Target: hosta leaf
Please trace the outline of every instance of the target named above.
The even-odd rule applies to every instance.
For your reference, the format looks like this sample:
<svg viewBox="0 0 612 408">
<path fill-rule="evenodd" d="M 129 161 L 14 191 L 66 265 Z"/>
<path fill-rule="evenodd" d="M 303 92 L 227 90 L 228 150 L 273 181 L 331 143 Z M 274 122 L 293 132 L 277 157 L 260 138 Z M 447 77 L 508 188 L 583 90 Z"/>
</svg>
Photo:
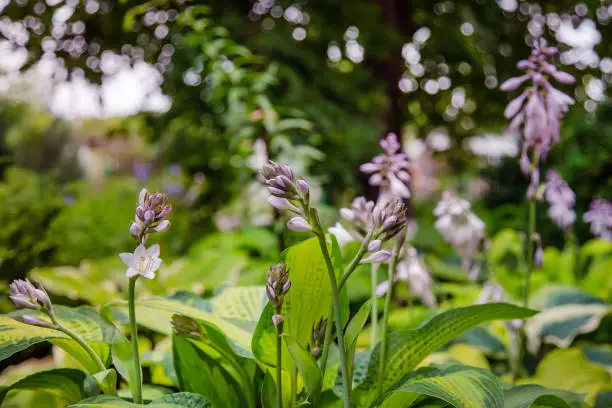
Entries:
<svg viewBox="0 0 612 408">
<path fill-rule="evenodd" d="M 531 305 L 538 309 L 547 309 L 562 305 L 577 304 L 583 305 L 602 304 L 606 303 L 601 299 L 572 286 L 555 285 L 547 285 L 539 289 L 532 298 Z"/>
<path fill-rule="evenodd" d="M 579 394 L 563 390 L 551 389 L 538 385 L 520 385 L 512 388 L 504 393 L 504 408 L 528 408 L 538 406 L 545 406 L 548 408 L 578 408 L 582 407 L 584 396 Z"/>
<path fill-rule="evenodd" d="M 577 393 L 586 394 L 586 402 L 592 404 L 597 394 L 604 391 L 612 391 L 612 378 L 609 372 L 601 366 L 590 363 L 579 348 L 572 348 L 568 349 L 557 349 L 553 350 L 547 354 L 538 365 L 534 376 L 532 377 L 520 380 L 518 384 L 536 384 L 555 389 L 562 389 Z"/>
<path fill-rule="evenodd" d="M 460 344 L 455 344 L 440 352 L 435 352 L 429 355 L 422 363 L 422 365 L 434 365 L 432 364 L 442 365 L 450 363 L 458 364 L 486 369 L 490 368 L 488 361 L 482 352 L 478 349 L 467 344 L 458 343 Z"/>
<path fill-rule="evenodd" d="M 229 288 L 211 300 L 212 309 L 206 310 L 187 304 L 177 299 L 161 298 L 153 298 L 136 301 L 136 316 L 139 324 L 152 330 L 167 335 L 171 334 L 170 320 L 172 315 L 177 314 L 208 322 L 224 332 L 239 354 L 248 357 L 253 357 L 250 351 L 252 336 L 265 303 L 265 287 L 247 287 Z M 105 310 L 111 313 L 116 321 L 128 323 L 127 302 L 116 302 L 106 306 Z"/>
<path fill-rule="evenodd" d="M 197 393 L 203 395 L 215 408 L 230 407 L 252 407 L 254 402 L 248 395 L 248 388 L 247 380 L 233 362 L 216 349 L 202 342 L 175 335 L 173 339 L 173 349 L 175 369 L 179 383 L 179 388 L 184 391 Z"/>
<path fill-rule="evenodd" d="M 612 313 L 612 307 L 605 304 L 568 304 L 554 307 L 543 311 L 533 318 L 528 320 L 525 327 L 525 332 L 528 342 L 528 347 L 531 353 L 536 354 L 541 345 L 541 342 L 553 344 L 561 348 L 566 348 L 570 346 L 573 341 L 578 335 L 591 332 L 597 329 L 603 317 Z"/>
<path fill-rule="evenodd" d="M 120 375 L 128 384 L 133 395 L 136 395 L 137 377 L 137 370 L 133 363 L 132 345 L 123 334 L 119 334 L 115 342 L 111 347 L 113 364 Z"/>
<path fill-rule="evenodd" d="M 318 323 L 321 318 L 326 317 L 329 312 L 331 303 L 331 295 L 329 277 L 321 250 L 317 238 L 312 238 L 288 248 L 285 261 L 288 269 L 291 282 L 291 288 L 285 298 L 283 315 L 285 318 L 284 331 L 296 340 L 302 347 L 306 347 L 309 343 L 313 327 Z"/>
<path fill-rule="evenodd" d="M 309 395 L 316 395 L 321 388 L 322 382 L 321 371 L 315 360 L 310 352 L 301 347 L 297 341 L 289 336 L 283 336 L 285 343 L 287 346 L 290 354 L 303 380 L 306 391 Z"/>
<path fill-rule="evenodd" d="M 0 391 L 0 405 L 9 392 L 22 390 L 39 392 L 47 395 L 61 399 L 66 405 L 77 402 L 86 397 L 85 385 L 86 375 L 83 371 L 72 369 L 56 369 L 33 374 L 5 388 Z"/>
<path fill-rule="evenodd" d="M 0 360 L 4 360 L 14 354 L 40 342 L 51 341 L 61 347 L 82 363 L 89 372 L 93 373 L 97 372 L 97 366 L 92 363 L 88 355 L 71 339 L 66 335 L 56 330 L 27 325 L 15 319 L 24 314 L 36 315 L 45 321 L 49 319 L 43 313 L 29 310 L 20 310 L 9 314 L 0 316 Z M 92 347 L 97 351 L 103 361 L 107 361 L 109 354 L 109 347 L 107 343 L 112 343 L 118 331 L 112 324 L 97 313 L 93 308 L 84 306 L 76 308 L 71 308 L 63 306 L 54 306 L 55 314 L 60 323 L 72 331 L 78 334 L 85 340 L 92 343 Z"/>
<path fill-rule="evenodd" d="M 592 363 L 600 365 L 604 367 L 612 374 L 612 346 L 608 345 L 586 345 L 581 347 L 582 350 L 586 358 Z"/>
<path fill-rule="evenodd" d="M 100 396 L 89 398 L 68 407 L 70 408 L 139 408 L 143 407 L 152 408 L 211 408 L 214 406 L 202 396 L 192 393 L 177 393 L 167 395 L 154 400 L 145 405 L 136 404 L 117 397 L 105 396 Z"/>
<path fill-rule="evenodd" d="M 410 379 L 405 382 L 395 390 L 387 394 L 380 407 L 394 408 L 409 407 L 423 396 L 433 397 L 443 401 L 455 408 L 504 408 L 502 383 L 488 370 L 462 366 L 452 366 L 443 370 L 435 369 L 427 371 L 425 375 Z"/>
<path fill-rule="evenodd" d="M 368 375 L 362 384 L 356 389 L 355 398 L 360 401 L 360 405 L 367 406 L 377 398 L 377 386 L 381 381 L 383 392 L 387 390 L 411 371 L 428 355 L 467 330 L 478 325 L 492 320 L 515 319 L 527 318 L 535 314 L 535 311 L 504 303 L 478 305 L 454 309 L 443 312 L 432 319 L 416 330 L 409 330 L 391 333 L 388 340 L 388 357 L 385 373 L 379 373 L 380 345 L 376 347 L 369 362 Z"/>
</svg>

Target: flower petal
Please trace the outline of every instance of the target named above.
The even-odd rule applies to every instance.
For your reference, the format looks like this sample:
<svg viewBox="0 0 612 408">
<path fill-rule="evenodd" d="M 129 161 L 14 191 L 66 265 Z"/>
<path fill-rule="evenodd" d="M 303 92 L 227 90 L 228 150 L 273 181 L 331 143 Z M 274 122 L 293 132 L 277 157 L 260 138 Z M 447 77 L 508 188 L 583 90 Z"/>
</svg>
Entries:
<svg viewBox="0 0 612 408">
<path fill-rule="evenodd" d="M 119 256 L 126 266 L 130 267 L 134 267 L 135 265 L 135 259 L 134 254 L 130 253 L 120 253 Z"/>
</svg>

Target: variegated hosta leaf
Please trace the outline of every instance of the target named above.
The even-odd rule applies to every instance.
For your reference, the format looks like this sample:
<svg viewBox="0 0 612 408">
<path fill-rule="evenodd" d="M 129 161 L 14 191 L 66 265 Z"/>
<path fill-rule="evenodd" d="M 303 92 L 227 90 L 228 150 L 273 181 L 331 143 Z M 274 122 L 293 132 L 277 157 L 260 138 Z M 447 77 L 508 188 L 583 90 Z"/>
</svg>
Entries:
<svg viewBox="0 0 612 408">
<path fill-rule="evenodd" d="M 446 403 L 455 408 L 503 408 L 503 389 L 499 380 L 489 370 L 463 366 L 451 366 L 444 369 L 427 368 L 418 370 L 413 377 L 409 379 L 385 396 L 380 406 L 387 408 L 408 408 L 425 396 L 433 397 Z"/>
<path fill-rule="evenodd" d="M 30 375 L 5 388 L 0 391 L 0 407 L 8 392 L 31 391 L 44 394 L 50 397 L 54 397 L 59 399 L 66 405 L 77 402 L 86 397 L 85 385 L 86 375 L 83 371 L 72 369 L 53 369 L 55 370 L 44 371 Z"/>
<path fill-rule="evenodd" d="M 572 304 L 588 305 L 597 304 L 606 304 L 603 300 L 572 286 L 568 286 L 549 284 L 539 289 L 532 297 L 530 303 L 532 307 L 539 309 L 547 309 L 558 306 Z"/>
<path fill-rule="evenodd" d="M 548 408 L 582 408 L 584 397 L 583 395 L 563 390 L 551 389 L 538 385 L 520 385 L 512 388 L 504 393 L 504 408 L 521 408 L 540 407 L 544 406 Z"/>
<path fill-rule="evenodd" d="M 603 366 L 605 368 L 612 374 L 612 346 L 608 345 L 586 345 L 581 347 L 582 350 L 586 358 L 592 363 Z"/>
<path fill-rule="evenodd" d="M 57 344 L 71 354 L 75 352 L 74 357 L 85 365 L 89 370 L 92 366 L 84 361 L 83 354 L 74 341 L 64 334 L 56 330 L 28 325 L 16 320 L 19 316 L 27 314 L 37 316 L 44 320 L 50 320 L 43 313 L 29 310 L 20 310 L 9 314 L 0 316 L 0 360 L 4 360 L 14 354 L 40 342 L 58 340 Z M 83 306 L 76 308 L 71 308 L 63 306 L 55 306 L 55 314 L 60 323 L 72 331 L 77 333 L 87 341 L 99 345 L 98 350 L 103 360 L 107 359 L 109 355 L 109 348 L 108 343 L 112 343 L 118 331 L 112 324 L 101 316 L 92 308 Z"/>
<path fill-rule="evenodd" d="M 540 347 L 542 342 L 552 344 L 561 348 L 566 348 L 570 346 L 575 338 L 580 334 L 592 332 L 598 328 L 601 321 L 604 317 L 612 312 L 612 306 L 604 304 L 567 304 L 550 308 L 543 311 L 536 316 L 528 320 L 525 326 L 525 333 L 528 341 L 527 345 L 530 352 L 536 354 Z"/>
<path fill-rule="evenodd" d="M 535 315 L 535 311 L 504 303 L 477 305 L 445 311 L 435 317 L 418 329 L 391 333 L 388 340 L 388 358 L 384 373 L 379 373 L 380 345 L 376 347 L 369 362 L 367 378 L 356 388 L 355 397 L 360 406 L 368 406 L 379 397 L 378 392 L 379 384 L 381 384 L 383 393 L 407 375 L 428 355 L 467 330 L 480 324 L 493 320 L 505 320 L 526 318 Z"/>
<path fill-rule="evenodd" d="M 185 303 L 177 299 L 161 298 L 142 299 L 136 302 L 136 312 L 138 324 L 157 332 L 168 335 L 172 332 L 170 321 L 172 315 L 176 314 L 183 315 L 198 320 L 203 320 L 217 327 L 228 337 L 238 354 L 252 358 L 251 350 L 251 339 L 261 313 L 265 305 L 265 288 L 260 286 L 242 287 L 228 288 L 208 303 L 210 307 L 206 310 Z M 105 306 L 104 310 L 111 313 L 116 321 L 127 323 L 129 321 L 127 312 L 127 302 L 116 302 Z"/>
<path fill-rule="evenodd" d="M 143 407 L 152 408 L 213 408 L 213 405 L 203 397 L 197 394 L 184 392 L 186 393 L 169 394 L 156 399 L 145 405 L 132 403 L 117 397 L 107 396 L 100 396 L 89 398 L 68 407 L 69 408 L 139 408 Z"/>
<path fill-rule="evenodd" d="M 554 389 L 561 389 L 577 393 L 586 394 L 585 398 L 587 403 L 592 404 L 597 394 L 606 391 L 612 391 L 612 378 L 610 373 L 604 368 L 588 361 L 580 348 L 571 348 L 569 349 L 555 349 L 548 353 L 537 366 L 535 376 L 520 380 L 518 384 L 536 384 Z"/>
</svg>

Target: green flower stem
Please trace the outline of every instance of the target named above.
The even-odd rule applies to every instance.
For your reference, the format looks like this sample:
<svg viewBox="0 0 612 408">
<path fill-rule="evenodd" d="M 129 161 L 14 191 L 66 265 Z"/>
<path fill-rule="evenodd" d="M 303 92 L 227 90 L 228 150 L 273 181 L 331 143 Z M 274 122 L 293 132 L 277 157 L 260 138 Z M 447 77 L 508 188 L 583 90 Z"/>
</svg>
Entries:
<svg viewBox="0 0 612 408">
<path fill-rule="evenodd" d="M 277 363 L 276 366 L 277 397 L 277 408 L 283 408 L 282 387 L 282 331 L 277 328 L 276 356 Z"/>
<path fill-rule="evenodd" d="M 383 389 L 382 388 L 383 384 L 382 381 L 384 377 L 383 373 L 385 372 L 388 343 L 388 322 L 392 299 L 393 291 L 393 278 L 395 274 L 399 253 L 404 239 L 398 239 L 394 247 L 390 264 L 388 270 L 388 287 L 384 306 L 381 336 L 381 356 L 379 364 L 379 376 L 378 393 L 379 397 L 382 396 Z"/>
<path fill-rule="evenodd" d="M 57 330 L 67 335 L 76 342 L 86 351 L 97 366 L 98 372 L 105 371 L 107 368 L 98 355 L 84 339 L 61 324 L 55 317 L 53 313 L 48 313 L 51 319 Z"/>
<path fill-rule="evenodd" d="M 350 276 L 352 274 L 359 264 L 359 263 L 367 252 L 367 249 L 372 237 L 372 232 L 368 232 L 366 236 L 362 242 L 358 251 L 355 256 L 346 268 L 343 273 L 338 283 L 340 290 L 344 285 Z"/>
<path fill-rule="evenodd" d="M 378 311 L 377 302 L 378 300 L 376 291 L 377 285 L 377 277 L 379 268 L 379 264 L 371 264 L 371 301 L 372 305 L 371 308 L 371 349 L 374 349 L 377 341 L 378 319 Z"/>
<path fill-rule="evenodd" d="M 524 307 L 528 307 L 529 303 L 530 287 L 531 275 L 534 268 L 534 248 L 533 235 L 536 229 L 536 199 L 530 199 L 528 205 L 529 217 L 528 221 L 527 240 L 527 269 L 524 286 Z"/>
<path fill-rule="evenodd" d="M 340 355 L 340 366 L 343 382 L 343 400 L 345 408 L 351 408 L 351 388 L 352 382 L 349 378 L 349 374 L 346 347 L 344 337 L 344 329 L 342 319 L 338 281 L 337 281 L 334 268 L 327 246 L 325 239 L 325 235 L 315 210 L 312 210 L 312 215 L 310 220 L 314 231 L 318 239 L 326 264 L 329 276 L 332 295 L 332 303 L 335 314 L 335 320 L 338 343 Z"/>
<path fill-rule="evenodd" d="M 138 337 L 135 306 L 135 287 L 138 275 L 129 279 L 129 295 L 128 299 L 129 307 L 129 314 L 131 334 L 132 354 L 134 370 L 136 378 L 134 379 L 135 383 L 135 395 L 132 396 L 135 403 L 139 404 L 143 404 L 142 393 L 142 370 L 140 362 L 138 341 Z"/>
</svg>

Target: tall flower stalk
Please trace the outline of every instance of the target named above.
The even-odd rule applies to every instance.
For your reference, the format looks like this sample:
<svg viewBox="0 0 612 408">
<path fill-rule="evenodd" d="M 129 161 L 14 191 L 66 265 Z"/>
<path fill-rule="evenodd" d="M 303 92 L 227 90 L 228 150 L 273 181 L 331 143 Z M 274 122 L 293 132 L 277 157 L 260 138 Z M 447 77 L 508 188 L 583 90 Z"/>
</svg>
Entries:
<svg viewBox="0 0 612 408">
<path fill-rule="evenodd" d="M 515 91 L 524 83 L 529 81 L 530 85 L 517 97 L 508 104 L 504 113 L 507 119 L 511 119 L 509 130 L 518 132 L 522 130 L 523 140 L 523 148 L 520 161 L 521 169 L 530 179 L 529 187 L 527 191 L 528 208 L 527 239 L 527 272 L 525 278 L 525 285 L 524 304 L 528 307 L 531 275 L 534 268 L 534 238 L 536 231 L 536 203 L 541 193 L 539 163 L 545 159 L 552 145 L 559 142 L 560 122 L 574 100 L 569 96 L 555 88 L 549 80 L 553 79 L 562 84 L 571 84 L 575 82 L 575 78 L 570 74 L 558 70 L 553 61 L 554 56 L 558 54 L 558 49 L 548 45 L 541 37 L 534 40 L 532 52 L 529 58 L 518 62 L 517 67 L 525 72 L 524 74 L 507 80 L 500 85 L 500 90 L 510 92 Z"/>
<path fill-rule="evenodd" d="M 389 252 L 381 249 L 382 243 L 397 234 L 405 225 L 405 208 L 401 202 L 388 203 L 378 206 L 365 202 L 365 212 L 359 214 L 359 219 L 365 231 L 359 251 L 343 272 L 338 281 L 335 270 L 327 245 L 325 230 L 319 218 L 317 210 L 310 203 L 310 187 L 304 179 L 296 179 L 292 169 L 285 165 L 271 162 L 262 167 L 260 174 L 271 195 L 268 200 L 271 205 L 280 210 L 286 210 L 296 215 L 287 222 L 288 229 L 299 232 L 313 232 L 317 238 L 329 276 L 332 300 L 321 358 L 321 367 L 324 375 L 326 367 L 332 333 L 330 320 L 334 320 L 340 357 L 340 368 L 343 384 L 343 402 L 345 408 L 350 408 L 352 383 L 348 363 L 352 356 L 347 355 L 340 299 L 340 289 L 360 263 L 377 263 L 386 261 L 390 256 Z"/>
<path fill-rule="evenodd" d="M 161 193 L 149 193 L 146 189 L 142 189 L 139 196 L 139 200 L 136 210 L 135 221 L 130 224 L 130 232 L 139 244 L 133 253 L 120 253 L 120 257 L 127 267 L 126 275 L 129 279 L 128 302 L 132 351 L 133 368 L 136 378 L 131 381 L 135 381 L 133 399 L 135 403 L 143 404 L 142 391 L 142 370 L 139 353 L 137 324 L 135 304 L 135 291 L 137 279 L 141 276 L 147 279 L 153 279 L 162 262 L 159 257 L 160 249 L 158 243 L 146 249 L 145 245 L 151 233 L 164 231 L 169 228 L 170 222 L 164 219 L 170 214 L 172 207 L 168 203 L 168 197 Z"/>
</svg>

